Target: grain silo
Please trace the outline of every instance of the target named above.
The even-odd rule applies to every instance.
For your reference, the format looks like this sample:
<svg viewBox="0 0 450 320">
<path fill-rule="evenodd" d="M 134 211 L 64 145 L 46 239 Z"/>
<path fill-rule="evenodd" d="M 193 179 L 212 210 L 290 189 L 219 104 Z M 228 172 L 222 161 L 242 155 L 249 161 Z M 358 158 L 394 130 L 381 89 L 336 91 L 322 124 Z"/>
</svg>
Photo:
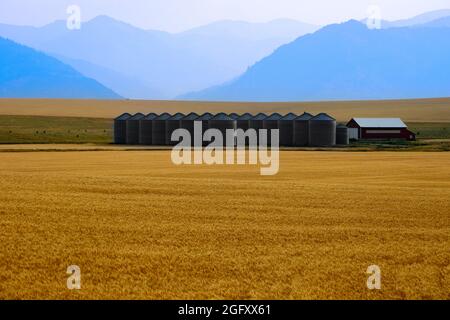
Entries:
<svg viewBox="0 0 450 320">
<path fill-rule="evenodd" d="M 114 143 L 117 144 L 126 144 L 126 120 L 130 118 L 132 116 L 128 113 L 125 113 L 114 119 Z"/>
<path fill-rule="evenodd" d="M 184 114 L 180 113 L 176 113 L 176 114 L 166 120 L 166 145 L 175 145 L 179 143 L 176 141 L 172 141 L 171 138 L 173 132 L 178 129 L 181 128 L 181 121 L 185 116 Z"/>
<path fill-rule="evenodd" d="M 336 144 L 341 145 L 348 145 L 349 143 L 349 130 L 347 126 L 343 125 L 338 125 L 336 129 Z"/>
<path fill-rule="evenodd" d="M 336 146 L 336 120 L 330 116 L 324 113 L 320 113 L 314 117 L 309 120 L 309 146 Z"/>
<path fill-rule="evenodd" d="M 171 115 L 167 113 L 163 113 L 154 119 L 152 125 L 152 145 L 156 145 L 161 146 L 166 144 L 166 120 L 171 117 Z"/>
<path fill-rule="evenodd" d="M 234 120 L 237 120 L 239 117 L 240 116 L 236 113 L 232 113 L 228 115 L 228 116 Z"/>
<path fill-rule="evenodd" d="M 268 130 L 267 133 L 267 145 L 271 146 L 271 130 L 278 129 L 279 129 L 279 123 L 278 121 L 283 117 L 278 113 L 273 113 L 273 114 L 263 120 L 263 128 Z"/>
<path fill-rule="evenodd" d="M 306 112 L 294 119 L 293 124 L 294 142 L 293 140 L 294 146 L 307 146 L 309 142 L 309 120 L 314 117 L 310 114 Z"/>
<path fill-rule="evenodd" d="M 293 127 L 294 119 L 298 116 L 292 113 L 290 113 L 280 118 L 279 123 L 280 146 L 293 146 L 293 140 L 294 136 Z"/>
<path fill-rule="evenodd" d="M 137 113 L 131 117 L 126 120 L 126 144 L 131 145 L 135 145 L 139 144 L 139 122 L 142 118 L 146 117 L 141 113 Z"/>
<path fill-rule="evenodd" d="M 139 120 L 139 144 L 142 145 L 152 145 L 152 131 L 153 121 L 158 115 L 154 113 L 150 113 L 143 118 Z"/>
<path fill-rule="evenodd" d="M 211 113 L 207 112 L 203 114 L 196 120 L 194 121 L 201 121 L 202 123 L 202 137 L 205 133 L 205 131 L 209 129 L 208 122 L 213 116 Z M 203 146 L 206 146 L 210 143 L 203 141 Z"/>
<path fill-rule="evenodd" d="M 249 128 L 249 122 L 253 117 L 254 116 L 249 113 L 245 113 L 237 118 L 236 121 L 236 125 L 237 129 L 243 129 L 241 130 L 247 131 Z"/>
<path fill-rule="evenodd" d="M 249 128 L 255 129 L 258 133 L 258 130 L 263 129 L 263 120 L 267 118 L 267 115 L 263 114 L 264 113 L 260 113 L 255 116 L 252 117 L 249 121 Z"/>
<path fill-rule="evenodd" d="M 262 129 L 263 129 L 263 121 L 268 117 L 266 114 L 262 113 L 258 113 L 258 114 L 252 117 L 249 121 L 249 129 L 253 129 L 257 131 L 256 132 L 258 139 L 258 144 L 259 142 L 259 130 Z"/>
<path fill-rule="evenodd" d="M 224 113 L 220 113 L 215 115 L 208 121 L 208 122 L 209 129 L 217 129 L 222 133 L 224 146 L 225 144 L 226 146 L 226 139 L 227 135 L 226 134 L 226 130 L 229 129 L 235 130 L 236 128 L 236 120 L 233 119 L 226 114 Z M 235 144 L 233 141 L 233 145 Z"/>
<path fill-rule="evenodd" d="M 194 121 L 197 121 L 199 117 L 199 115 L 195 113 L 190 113 L 190 114 L 181 119 L 181 122 L 180 127 L 190 132 L 192 145 L 194 144 Z"/>
</svg>

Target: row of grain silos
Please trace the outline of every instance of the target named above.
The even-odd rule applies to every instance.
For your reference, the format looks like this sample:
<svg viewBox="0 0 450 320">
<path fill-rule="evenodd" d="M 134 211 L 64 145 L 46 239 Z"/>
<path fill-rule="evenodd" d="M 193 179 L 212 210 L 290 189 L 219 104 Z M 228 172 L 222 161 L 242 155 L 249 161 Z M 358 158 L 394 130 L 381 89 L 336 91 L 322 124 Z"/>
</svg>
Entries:
<svg viewBox="0 0 450 320">
<path fill-rule="evenodd" d="M 177 129 L 182 128 L 190 132 L 193 140 L 194 134 L 194 121 L 202 122 L 202 132 L 213 128 L 221 131 L 225 140 L 227 129 L 241 129 L 245 131 L 249 129 L 265 129 L 270 130 L 279 129 L 279 145 L 290 147 L 345 145 L 349 144 L 348 127 L 341 125 L 337 125 L 335 119 L 325 113 L 321 113 L 315 116 L 305 113 L 299 116 L 292 113 L 284 115 L 277 113 L 269 115 L 261 113 L 254 115 L 247 113 L 241 115 L 221 113 L 215 115 L 208 113 L 201 115 L 194 113 L 186 115 L 179 113 L 173 115 L 165 113 L 159 115 L 152 113 L 145 115 L 138 113 L 134 115 L 126 113 L 114 119 L 114 140 L 115 144 L 146 145 L 155 145 L 160 146 L 178 144 L 171 141 L 172 132 Z M 272 145 L 271 136 L 269 133 L 266 141 L 268 145 Z M 210 142 L 203 142 L 204 146 Z"/>
</svg>

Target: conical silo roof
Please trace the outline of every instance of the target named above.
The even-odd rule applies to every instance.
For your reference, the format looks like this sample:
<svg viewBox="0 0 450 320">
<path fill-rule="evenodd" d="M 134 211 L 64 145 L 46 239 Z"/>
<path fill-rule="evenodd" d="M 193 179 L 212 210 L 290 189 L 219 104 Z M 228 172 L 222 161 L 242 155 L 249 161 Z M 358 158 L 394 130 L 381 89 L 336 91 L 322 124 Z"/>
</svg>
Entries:
<svg viewBox="0 0 450 320">
<path fill-rule="evenodd" d="M 251 119 L 249 120 L 264 120 L 268 117 L 267 115 L 263 113 L 260 113 L 258 114 Z"/>
<path fill-rule="evenodd" d="M 203 121 L 210 120 L 213 116 L 212 114 L 207 112 L 208 113 L 205 113 L 202 115 L 197 119 L 195 120 Z"/>
<path fill-rule="evenodd" d="M 228 115 L 228 116 L 234 120 L 237 120 L 240 116 L 236 113 L 232 113 Z"/>
<path fill-rule="evenodd" d="M 309 113 L 305 112 L 303 114 L 295 118 L 295 120 L 309 120 L 314 117 L 313 116 L 313 115 Z"/>
<path fill-rule="evenodd" d="M 168 113 L 164 113 L 160 115 L 153 120 L 166 120 L 170 118 L 172 116 Z"/>
<path fill-rule="evenodd" d="M 199 118 L 199 115 L 193 112 L 189 114 L 181 119 L 182 120 L 195 120 Z"/>
<path fill-rule="evenodd" d="M 136 114 L 126 120 L 139 120 L 145 117 L 145 115 L 141 113 L 136 113 Z"/>
<path fill-rule="evenodd" d="M 123 114 L 115 118 L 114 120 L 118 120 L 121 121 L 126 120 L 132 117 L 131 114 L 127 113 L 123 113 Z"/>
<path fill-rule="evenodd" d="M 233 121 L 234 119 L 227 115 L 228 114 L 222 113 L 220 113 L 215 115 L 209 120 L 220 121 Z"/>
<path fill-rule="evenodd" d="M 244 120 L 249 120 L 253 119 L 253 115 L 249 113 L 246 113 L 244 114 L 240 116 L 239 116 L 237 120 L 241 120 L 246 121 Z"/>
<path fill-rule="evenodd" d="M 279 120 L 283 117 L 278 113 L 274 113 L 272 114 L 268 117 L 263 120 L 266 120 L 272 121 L 275 120 Z"/>
<path fill-rule="evenodd" d="M 167 119 L 167 120 L 172 121 L 176 121 L 180 120 L 185 117 L 185 115 L 181 113 L 176 113 L 176 114 Z"/>
<path fill-rule="evenodd" d="M 158 115 L 154 113 L 149 113 L 149 114 L 145 116 L 142 120 L 153 120 L 158 117 Z"/>
<path fill-rule="evenodd" d="M 282 121 L 291 121 L 295 119 L 296 117 L 297 119 L 297 115 L 293 113 L 289 113 L 287 114 L 280 119 Z"/>
<path fill-rule="evenodd" d="M 327 114 L 325 113 L 321 113 L 319 114 L 309 120 L 313 121 L 335 121 L 335 119 Z"/>
</svg>

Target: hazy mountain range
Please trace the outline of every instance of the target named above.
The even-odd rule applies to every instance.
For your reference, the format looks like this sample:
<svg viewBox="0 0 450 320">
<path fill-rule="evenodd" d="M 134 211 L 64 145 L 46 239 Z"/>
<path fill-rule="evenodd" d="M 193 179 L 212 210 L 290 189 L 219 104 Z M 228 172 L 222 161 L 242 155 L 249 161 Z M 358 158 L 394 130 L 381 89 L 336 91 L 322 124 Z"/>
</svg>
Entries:
<svg viewBox="0 0 450 320">
<path fill-rule="evenodd" d="M 87 78 L 69 66 L 62 63 L 56 59 L 35 50 L 0 37 L 0 97 L 41 98 L 88 98 L 119 99 L 121 97 L 95 80 Z"/>
<path fill-rule="evenodd" d="M 221 21 L 176 34 L 152 30 L 144 30 L 105 16 L 100 16 L 82 24 L 81 30 L 68 30 L 65 21 L 58 21 L 42 27 L 15 26 L 0 24 L 0 37 L 8 38 L 18 43 L 2 40 L 2 45 L 26 51 L 18 60 L 0 50 L 0 78 L 15 84 L 1 87 L 3 96 L 79 97 L 106 98 L 113 98 L 174 99 L 249 100 L 263 101 L 392 98 L 449 96 L 448 68 L 448 51 L 450 19 L 450 10 L 439 10 L 401 21 L 382 21 L 382 30 L 368 30 L 364 24 L 354 21 L 322 28 L 292 20 L 282 19 L 264 23 L 252 23 L 236 21 Z M 77 83 L 69 86 L 68 78 Z M 41 77 L 43 82 L 34 81 Z"/>
<path fill-rule="evenodd" d="M 253 101 L 343 100 L 356 99 L 382 99 L 450 96 L 450 28 L 429 26 L 396 28 L 369 30 L 366 25 L 356 21 L 350 21 L 346 23 L 327 26 L 313 34 L 301 37 L 289 44 L 282 46 L 271 55 L 257 63 L 237 79 L 226 84 L 183 96 L 180 98 L 200 100 Z"/>
<path fill-rule="evenodd" d="M 445 10 L 440 10 L 429 12 L 416 16 L 412 18 L 395 21 L 382 21 L 382 28 L 407 27 L 413 26 L 417 26 L 430 23 L 439 19 L 450 16 L 450 9 L 443 9 Z"/>
<path fill-rule="evenodd" d="M 219 84 L 236 77 L 257 61 L 273 52 L 276 48 L 306 33 L 316 31 L 318 27 L 290 20 L 277 20 L 266 23 L 251 23 L 235 21 L 222 21 L 176 34 L 151 30 L 143 30 L 105 16 L 100 16 L 88 22 L 83 23 L 80 30 L 67 30 L 65 21 L 58 21 L 40 28 L 0 25 L 0 35 L 21 43 L 43 51 L 67 63 L 84 74 L 101 82 L 124 97 L 155 99 L 171 98 L 183 93 Z"/>
</svg>

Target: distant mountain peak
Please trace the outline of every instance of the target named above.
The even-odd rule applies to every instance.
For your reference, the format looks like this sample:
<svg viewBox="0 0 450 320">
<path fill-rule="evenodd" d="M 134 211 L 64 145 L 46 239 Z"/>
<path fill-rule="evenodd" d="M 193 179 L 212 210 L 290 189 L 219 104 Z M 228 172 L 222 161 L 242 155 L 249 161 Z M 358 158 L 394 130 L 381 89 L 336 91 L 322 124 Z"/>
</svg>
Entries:
<svg viewBox="0 0 450 320">
<path fill-rule="evenodd" d="M 118 26 L 122 26 L 136 29 L 140 29 L 128 23 L 116 19 L 106 15 L 99 15 L 86 22 L 83 23 L 85 24 L 94 25 L 98 27 L 109 27 L 114 25 Z"/>
<path fill-rule="evenodd" d="M 279 48 L 272 54 L 255 64 L 239 77 L 229 83 L 179 97 L 181 99 L 227 101 L 299 101 L 422 98 L 450 96 L 450 59 L 450 28 L 397 28 L 377 30 L 369 30 L 366 25 L 353 19 L 346 22 L 325 27 L 314 33 L 300 38 Z"/>
<path fill-rule="evenodd" d="M 437 10 L 423 13 L 410 18 L 393 21 L 383 21 L 383 28 L 403 27 L 407 27 L 423 25 L 442 18 L 450 16 L 450 9 L 440 9 L 442 10 Z"/>
<path fill-rule="evenodd" d="M 36 50 L 7 39 L 0 37 L 0 97 L 23 98 L 95 98 L 118 99 L 120 96 L 93 79 L 85 77 L 71 67 L 50 56 Z"/>
</svg>

